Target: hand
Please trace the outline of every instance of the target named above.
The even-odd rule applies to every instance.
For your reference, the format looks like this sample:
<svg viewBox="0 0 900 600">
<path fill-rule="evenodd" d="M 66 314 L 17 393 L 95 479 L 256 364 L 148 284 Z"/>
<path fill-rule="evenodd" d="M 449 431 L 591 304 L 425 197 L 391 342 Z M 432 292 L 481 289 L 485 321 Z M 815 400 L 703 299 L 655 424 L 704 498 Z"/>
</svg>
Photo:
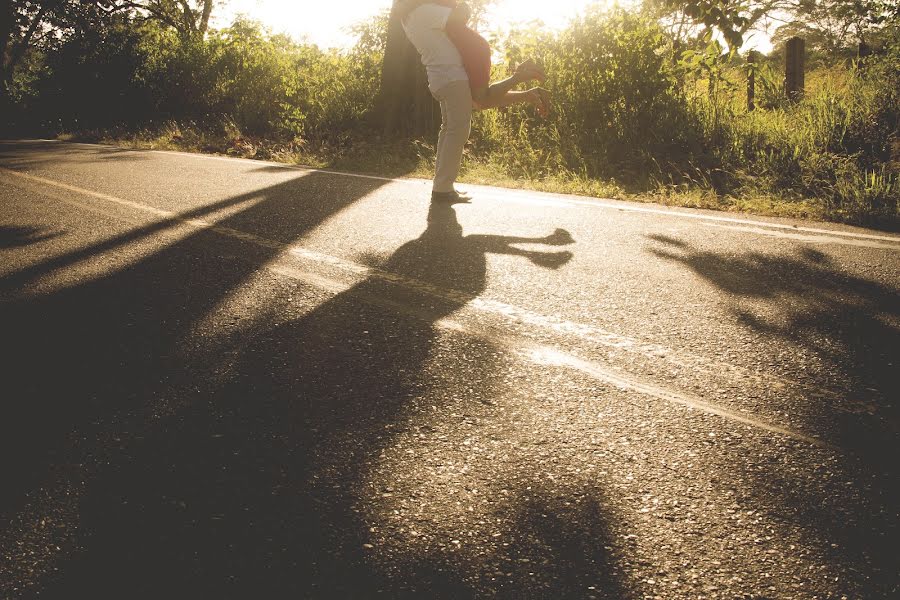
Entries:
<svg viewBox="0 0 900 600">
<path fill-rule="evenodd" d="M 471 17 L 471 9 L 466 2 L 459 2 L 452 10 L 451 15 L 449 20 L 460 25 L 467 25 Z"/>
<path fill-rule="evenodd" d="M 550 94 L 547 90 L 537 87 L 527 91 L 528 95 L 528 102 L 535 106 L 537 112 L 540 117 L 545 118 L 549 115 L 551 107 L 551 101 Z"/>
<path fill-rule="evenodd" d="M 546 74 L 543 68 L 530 59 L 529 59 L 517 66 L 514 76 L 519 83 L 532 80 L 536 80 L 542 83 L 546 78 Z"/>
<path fill-rule="evenodd" d="M 540 241 L 543 243 L 549 245 L 566 245 L 574 243 L 574 240 L 569 232 L 565 229 L 557 228 L 554 233 L 547 236 Z"/>
</svg>

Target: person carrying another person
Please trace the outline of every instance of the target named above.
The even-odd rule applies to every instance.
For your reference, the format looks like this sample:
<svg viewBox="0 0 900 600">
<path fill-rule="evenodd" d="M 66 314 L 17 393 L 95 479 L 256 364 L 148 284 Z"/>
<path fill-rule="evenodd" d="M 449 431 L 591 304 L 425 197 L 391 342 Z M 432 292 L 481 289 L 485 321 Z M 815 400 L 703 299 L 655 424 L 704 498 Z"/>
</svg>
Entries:
<svg viewBox="0 0 900 600">
<path fill-rule="evenodd" d="M 487 41 L 467 26 L 471 14 L 468 5 L 450 0 L 401 0 L 399 7 L 402 26 L 408 38 L 416 48 L 426 69 L 430 92 L 440 104 L 442 123 L 438 139 L 432 201 L 460 202 L 464 200 L 453 187 L 459 173 L 464 147 L 470 132 L 473 108 L 483 109 L 501 107 L 523 102 L 533 104 L 543 117 L 549 112 L 549 93 L 539 87 L 525 91 L 513 90 L 518 84 L 533 80 L 543 81 L 545 77 L 543 69 L 530 60 L 518 65 L 512 77 L 490 85 L 491 52 Z"/>
</svg>

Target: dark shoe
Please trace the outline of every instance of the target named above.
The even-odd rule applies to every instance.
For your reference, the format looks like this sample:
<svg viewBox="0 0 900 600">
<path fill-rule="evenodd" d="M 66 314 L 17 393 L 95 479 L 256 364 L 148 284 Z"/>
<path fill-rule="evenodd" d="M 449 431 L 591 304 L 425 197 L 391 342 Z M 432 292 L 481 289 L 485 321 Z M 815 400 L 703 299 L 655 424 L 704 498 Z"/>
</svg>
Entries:
<svg viewBox="0 0 900 600">
<path fill-rule="evenodd" d="M 467 203 L 471 200 L 467 195 L 461 194 L 455 190 L 448 192 L 432 192 L 431 197 L 431 202 L 454 203 Z"/>
</svg>

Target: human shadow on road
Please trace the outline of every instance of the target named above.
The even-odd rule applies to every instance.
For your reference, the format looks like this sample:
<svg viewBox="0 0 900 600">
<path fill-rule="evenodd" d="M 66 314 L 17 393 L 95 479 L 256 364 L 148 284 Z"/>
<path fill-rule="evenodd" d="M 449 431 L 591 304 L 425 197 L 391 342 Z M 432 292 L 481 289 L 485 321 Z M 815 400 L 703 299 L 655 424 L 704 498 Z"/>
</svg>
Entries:
<svg viewBox="0 0 900 600">
<path fill-rule="evenodd" d="M 373 275 L 296 318 L 271 318 L 241 333 L 239 344 L 223 351 L 233 356 L 229 377 L 209 392 L 209 403 L 181 412 L 171 427 L 157 430 L 131 470 L 105 478 L 89 507 L 100 542 L 91 561 L 128 579 L 144 581 L 149 596 L 162 591 L 142 576 L 147 564 L 155 564 L 199 595 L 350 597 L 393 596 L 473 597 L 473 587 L 456 573 L 453 556 L 407 557 L 379 556 L 372 528 L 382 526 L 363 517 L 368 506 L 381 496 L 367 478 L 419 403 L 432 392 L 426 366 L 439 358 L 437 323 L 483 292 L 486 281 L 486 251 L 522 253 L 510 242 L 567 242 L 564 233 L 548 238 L 505 238 L 501 236 L 464 236 L 451 206 L 432 206 L 424 234 L 401 247 Z M 481 359 L 453 377 L 442 377 L 442 395 L 472 396 L 471 381 L 479 381 L 479 394 L 489 396 L 494 379 L 493 350 L 487 342 L 470 342 Z M 131 538 L 145 541 L 124 555 L 120 550 Z M 90 574 L 96 566 L 82 564 L 77 573 Z M 526 255 L 536 262 L 550 258 L 537 252 Z M 185 502 L 180 512 L 167 498 Z M 553 262 L 558 268 L 568 258 L 564 255 Z M 404 564 L 401 571 L 391 567 L 396 560 Z M 119 501 L 123 494 L 130 499 L 124 508 Z M 204 574 L 192 579 L 191 569 Z M 172 547 L 186 553 L 172 555 Z"/>
<path fill-rule="evenodd" d="M 814 498 L 796 486 L 789 472 L 767 471 L 759 493 L 762 503 L 781 502 L 773 511 L 795 510 L 806 526 L 813 525 L 824 530 L 826 539 L 857 557 L 859 570 L 868 573 L 874 589 L 885 584 L 884 577 L 897 572 L 896 542 L 898 535 L 897 503 L 900 499 L 895 453 L 900 439 L 900 407 L 896 404 L 900 381 L 897 350 L 900 346 L 900 298 L 893 288 L 843 272 L 826 254 L 809 247 L 800 247 L 794 255 L 774 255 L 751 252 L 735 255 L 700 250 L 679 239 L 661 235 L 648 236 L 662 246 L 650 250 L 659 257 L 684 265 L 732 298 L 732 310 L 742 324 L 763 337 L 794 348 L 819 362 L 811 383 L 831 390 L 832 395 L 811 391 L 805 392 L 813 403 L 808 407 L 791 406 L 792 418 L 802 420 L 804 429 L 840 451 L 841 461 L 830 475 L 842 482 L 841 494 Z M 760 474 L 747 470 L 747 480 L 758 480 Z"/>
<path fill-rule="evenodd" d="M 375 525 L 365 510 L 378 495 L 369 478 L 411 414 L 436 397 L 474 403 L 499 386 L 494 347 L 482 338 L 465 341 L 471 360 L 446 372 L 461 341 L 441 329 L 440 322 L 485 291 L 487 252 L 516 254 L 544 268 L 560 268 L 571 253 L 523 250 L 512 244 L 566 245 L 572 240 L 564 230 L 536 238 L 463 234 L 452 206 L 432 206 L 424 234 L 400 248 L 368 278 L 309 310 L 291 311 L 259 292 L 262 267 L 329 216 L 383 184 L 369 179 L 335 180 L 330 175 L 315 173 L 257 192 L 258 201 L 217 223 L 218 230 L 202 229 L 115 272 L 61 291 L 4 302 L 0 323 L 16 353 L 8 364 L 7 399 L 2 405 L 2 455 L 0 473 L 8 491 L 0 501 L 0 551 L 14 558 L 0 581 L 0 591 L 32 582 L 44 594 L 146 597 L 268 596 L 339 597 L 401 596 L 470 597 L 487 584 L 461 572 L 456 555 L 446 550 L 405 557 L 377 554 Z M 601 555 L 609 539 L 561 522 L 522 540 L 521 556 L 546 557 L 548 547 L 590 547 Z M 256 289 L 241 301 L 253 313 L 238 326 L 207 326 L 243 288 Z M 581 581 L 571 567 L 549 563 L 551 592 Z M 246 232 L 272 244 L 222 235 L 222 231 Z M 320 297 L 323 293 L 299 284 L 288 292 Z M 21 281 L 14 277 L 0 284 L 13 293 Z M 122 247 L 149 234 L 117 241 Z"/>
<path fill-rule="evenodd" d="M 254 331 L 254 344 L 241 349 L 236 378 L 219 395 L 216 405 L 230 408 L 224 427 L 234 429 L 229 438 L 254 448 L 241 448 L 251 456 L 267 456 L 277 474 L 268 469 L 252 488 L 263 490 L 268 508 L 262 511 L 261 535 L 233 532 L 241 547 L 230 567 L 243 578 L 241 584 L 272 586 L 268 593 L 315 593 L 329 597 L 365 597 L 377 590 L 465 598 L 469 585 L 457 579 L 449 556 L 442 567 L 435 567 L 435 560 L 406 562 L 402 574 L 392 574 L 389 560 L 379 565 L 379 557 L 364 549 L 372 536 L 369 523 L 356 512 L 375 496 L 366 477 L 418 401 L 430 395 L 432 380 L 423 373 L 430 361 L 441 361 L 438 322 L 484 292 L 487 252 L 521 253 L 536 262 L 551 261 L 559 268 L 569 257 L 567 253 L 524 253 L 510 245 L 519 242 L 567 244 L 567 236 L 561 231 L 546 239 L 479 235 L 464 236 L 452 206 L 434 204 L 429 211 L 427 228 L 420 237 L 400 247 L 378 270 L 401 277 L 400 284 L 376 274 L 319 305 L 311 314 Z M 442 378 L 443 395 L 488 397 L 495 376 L 490 343 L 469 342 L 479 350 L 481 360 L 471 362 L 466 372 Z M 252 475 L 256 467 L 226 456 L 223 468 L 205 473 L 230 473 L 231 478 L 215 497 L 222 500 L 234 497 L 225 489 Z M 256 575 L 267 568 L 279 574 L 272 582 L 260 583 Z M 256 422 L 256 432 L 278 432 L 262 438 L 243 429 Z M 220 511 L 236 517 L 239 507 L 226 503 Z M 177 435 L 181 443 L 192 444 L 190 435 Z M 203 480 L 204 473 L 191 473 L 189 481 Z M 247 556 L 259 556 L 264 564 L 249 563 Z M 285 491 L 274 498 L 267 492 L 274 487 Z M 478 382 L 479 390 L 471 391 L 472 382 Z M 279 552 L 279 544 L 291 551 Z"/>
</svg>

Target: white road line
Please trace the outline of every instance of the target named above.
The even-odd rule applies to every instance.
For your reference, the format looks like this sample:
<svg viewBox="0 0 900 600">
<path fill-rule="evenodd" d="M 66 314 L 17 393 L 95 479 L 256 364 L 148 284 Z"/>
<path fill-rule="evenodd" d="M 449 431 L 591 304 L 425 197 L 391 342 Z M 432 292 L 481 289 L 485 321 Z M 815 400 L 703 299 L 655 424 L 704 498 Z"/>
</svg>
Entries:
<svg viewBox="0 0 900 600">
<path fill-rule="evenodd" d="M 522 339 L 514 334 L 500 333 L 476 326 L 469 326 L 454 318 L 444 317 L 433 324 L 439 328 L 483 340 L 491 344 L 500 346 L 512 354 L 520 356 L 538 365 L 570 368 L 598 381 L 651 398 L 713 415 L 817 447 L 833 449 L 827 442 L 800 432 L 786 428 L 748 413 L 744 413 L 705 401 L 696 396 L 660 386 L 629 373 L 618 371 L 598 362 L 581 359 L 573 355 L 548 346 L 523 346 Z M 293 267 L 272 266 L 271 271 L 310 284 L 333 294 L 346 292 L 354 287 L 322 275 Z M 429 314 L 421 308 L 400 303 L 384 297 L 371 294 L 357 293 L 363 301 L 403 314 L 426 321 L 431 321 Z M 378 278 L 382 273 L 363 267 L 369 276 Z M 431 285 L 425 284 L 425 289 L 432 289 Z"/>
<path fill-rule="evenodd" d="M 742 218 L 728 217 L 667 209 L 660 209 L 630 204 L 613 204 L 614 200 L 606 199 L 596 199 L 592 200 L 567 196 L 558 196 L 557 200 L 584 207 L 614 210 L 630 212 L 671 216 L 715 223 L 727 223 L 735 225 L 751 226 L 746 228 L 733 227 L 733 229 L 749 233 L 767 233 L 761 228 L 768 228 L 796 232 L 811 233 L 826 236 L 835 236 L 854 239 L 887 241 L 896 244 L 896 248 L 900 250 L 900 237 L 893 236 L 842 231 L 768 222 Z M 478 197 L 493 197 L 500 200 L 516 199 L 517 191 L 502 192 L 492 188 L 486 193 L 482 191 L 478 191 Z M 526 198 L 540 199 L 531 192 Z"/>
<path fill-rule="evenodd" d="M 575 338 L 605 347 L 628 352 L 652 360 L 664 359 L 670 364 L 715 377 L 763 382 L 775 386 L 783 387 L 786 383 L 776 376 L 743 369 L 728 363 L 682 351 L 678 352 L 664 346 L 624 336 L 589 324 L 579 323 L 540 313 L 488 298 L 477 297 L 394 273 L 377 269 L 298 246 L 290 246 L 258 236 L 198 219 L 181 219 L 177 213 L 58 182 L 48 179 L 0 167 L 0 171 L 45 185 L 56 187 L 156 215 L 166 220 L 184 223 L 196 228 L 212 230 L 229 237 L 251 243 L 271 250 L 287 252 L 299 258 L 320 264 L 327 264 L 349 273 L 375 278 L 422 292 L 435 297 L 465 305 L 481 312 L 501 317 L 515 325 L 525 324 L 564 337 Z M 797 382 L 789 382 L 793 386 L 823 397 L 836 397 L 830 390 Z"/>
<path fill-rule="evenodd" d="M 741 413 L 703 400 L 694 396 L 671 390 L 640 379 L 630 374 L 619 372 L 593 361 L 587 361 L 551 348 L 537 348 L 532 351 L 532 357 L 535 362 L 569 367 L 582 372 L 594 378 L 611 384 L 621 389 L 629 390 L 670 403 L 677 404 L 708 413 L 820 447 L 831 447 L 823 441 L 792 430 L 787 429 L 745 413 Z"/>
<path fill-rule="evenodd" d="M 690 219 L 701 222 L 726 223 L 751 227 L 740 231 L 759 234 L 761 228 L 766 228 L 844 238 L 887 242 L 896 245 L 880 247 L 900 250 L 900 237 L 896 236 L 862 233 L 769 222 L 743 218 L 721 216 L 637 205 L 628 202 L 602 198 L 590 199 L 580 196 L 495 188 L 485 186 L 465 185 L 460 188 L 477 191 L 478 197 L 504 201 L 556 206 L 579 206 L 589 208 L 658 215 Z M 180 151 L 152 150 L 148 152 L 188 157 L 196 159 L 234 162 L 238 161 L 256 165 L 265 165 L 290 170 L 325 173 L 343 177 L 357 178 L 423 186 L 429 184 L 426 180 L 410 178 L 394 178 L 377 176 L 251 159 L 190 153 Z M 96 148 L 101 147 L 115 148 L 125 151 L 129 150 L 113 146 L 66 142 L 55 140 L 28 140 L 26 141 L 62 143 Z"/>
<path fill-rule="evenodd" d="M 739 226 L 717 223 L 706 223 L 707 226 L 746 233 L 751 233 L 760 235 L 794 240 L 812 244 L 829 244 L 838 243 L 843 245 L 892 250 L 900 249 L 900 240 L 894 243 L 888 243 L 874 239 L 837 238 L 831 235 L 823 235 L 816 233 L 808 233 L 798 228 L 790 231 L 785 231 L 778 229 L 766 229 L 748 226 Z"/>
<path fill-rule="evenodd" d="M 327 264 L 349 273 L 371 277 L 419 291 L 435 297 L 466 305 L 481 312 L 501 317 L 514 325 L 524 324 L 564 337 L 575 338 L 605 347 L 628 352 L 652 360 L 663 359 L 670 364 L 714 377 L 723 377 L 729 380 L 747 380 L 783 387 L 786 383 L 776 376 L 740 368 L 728 363 L 682 351 L 677 352 L 664 346 L 624 336 L 589 324 L 579 323 L 539 313 L 489 298 L 476 297 L 393 273 L 376 269 L 297 246 L 292 247 L 264 238 L 201 220 L 179 218 L 176 213 L 20 172 L 6 170 L 0 166 L 0 171 L 42 184 L 56 187 L 156 215 L 168 220 L 174 220 L 197 228 L 210 229 L 227 236 L 277 251 L 283 250 L 297 257 L 314 263 Z M 835 394 L 829 390 L 799 382 L 790 382 L 791 386 L 824 397 L 835 398 Z"/>
<path fill-rule="evenodd" d="M 34 182 L 85 195 L 109 202 L 167 218 L 171 218 L 176 213 L 155 208 L 151 206 L 123 199 L 110 195 L 85 189 L 60 182 L 22 172 L 0 167 L 0 172 Z"/>
<path fill-rule="evenodd" d="M 618 348 L 630 350 L 651 358 L 662 359 L 674 353 L 660 345 L 648 344 L 591 326 L 545 315 L 494 300 L 486 299 L 412 278 L 357 263 L 297 246 L 292 246 L 256 235 L 199 219 L 180 218 L 177 213 L 24 173 L 13 171 L 0 167 L 0 173 L 9 174 L 32 182 L 62 189 L 156 215 L 174 222 L 178 222 L 272 250 L 281 251 L 316 263 L 330 265 L 358 276 L 376 279 L 425 293 L 434 297 L 473 308 L 482 312 L 526 323 L 561 334 L 585 338 Z M 689 407 L 818 446 L 825 446 L 823 442 L 805 435 L 691 396 L 646 382 L 632 375 L 614 371 L 598 363 L 586 361 L 544 346 L 530 356 L 537 363 L 561 365 L 576 369 L 599 380 L 661 400 Z M 509 335 L 493 333 L 480 333 L 451 319 L 442 319 L 439 323 L 442 327 L 500 342 L 512 350 L 521 351 L 521 340 Z M 350 287 L 318 274 L 310 274 L 272 264 L 266 266 L 275 272 L 312 283 L 329 281 L 324 287 L 332 292 L 346 290 Z M 387 301 L 408 313 L 412 310 Z"/>
<path fill-rule="evenodd" d="M 724 223 L 753 227 L 739 230 L 750 233 L 767 233 L 761 228 L 766 228 L 844 238 L 882 241 L 896 244 L 896 249 L 900 250 L 900 237 L 825 229 L 746 219 L 639 206 L 624 202 L 620 203 L 610 199 L 588 199 L 566 195 L 557 195 L 545 192 L 533 192 L 517 190 L 504 190 L 472 185 L 459 186 L 476 194 L 479 199 L 486 198 L 507 202 L 511 201 L 533 205 L 563 207 L 572 206 L 679 217 L 714 223 Z M 262 162 L 271 166 L 308 172 L 317 172 L 346 177 L 359 178 L 405 184 L 426 185 L 431 182 L 425 180 L 408 178 L 392 178 L 360 174 L 303 166 L 228 157 L 192 154 L 182 152 L 155 150 L 161 154 L 176 154 L 180 156 L 226 161 L 239 160 L 256 164 Z M 879 246 L 891 248 L 895 246 Z"/>
</svg>

